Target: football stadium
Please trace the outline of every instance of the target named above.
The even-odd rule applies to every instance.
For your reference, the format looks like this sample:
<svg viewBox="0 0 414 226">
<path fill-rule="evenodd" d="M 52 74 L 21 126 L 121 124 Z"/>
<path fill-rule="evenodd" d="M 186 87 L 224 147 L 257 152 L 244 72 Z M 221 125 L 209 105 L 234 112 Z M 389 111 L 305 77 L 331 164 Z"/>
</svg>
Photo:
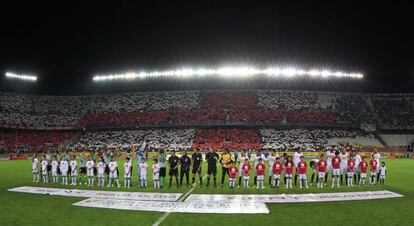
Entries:
<svg viewBox="0 0 414 226">
<path fill-rule="evenodd" d="M 413 47 L 406 28 L 410 26 L 405 6 L 366 7 L 359 5 L 260 2 L 212 2 L 186 4 L 182 2 L 143 2 L 137 4 L 84 4 L 54 5 L 35 3 L 11 6 L 0 16 L 5 25 L 1 36 L 0 71 L 0 225 L 288 225 L 413 225 L 414 187 L 414 94 Z"/>
</svg>

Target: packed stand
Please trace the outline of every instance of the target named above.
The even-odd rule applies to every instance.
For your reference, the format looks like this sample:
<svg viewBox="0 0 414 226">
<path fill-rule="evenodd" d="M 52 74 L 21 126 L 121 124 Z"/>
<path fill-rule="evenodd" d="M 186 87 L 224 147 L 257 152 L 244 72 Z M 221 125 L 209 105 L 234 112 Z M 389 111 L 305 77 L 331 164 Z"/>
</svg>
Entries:
<svg viewBox="0 0 414 226">
<path fill-rule="evenodd" d="M 360 127 L 364 125 L 368 128 L 399 129 L 414 129 L 414 96 L 410 94 L 376 94 L 372 95 L 360 94 L 301 91 L 244 90 L 218 90 L 214 91 L 179 91 L 141 92 L 84 96 L 41 96 L 7 93 L 0 93 L 0 127 L 33 127 L 37 128 L 56 127 L 95 128 L 127 127 L 161 125 L 177 125 L 184 126 L 237 124 L 241 123 L 255 125 L 289 123 L 304 124 L 351 125 Z"/>
<path fill-rule="evenodd" d="M 284 121 L 289 122 L 312 122 L 334 124 L 337 122 L 337 117 L 331 110 L 331 105 L 333 104 L 326 103 L 330 99 L 322 98 L 322 96 L 315 92 L 303 91 L 283 91 L 263 90 L 259 90 L 256 92 L 258 100 L 258 107 L 264 109 L 279 110 L 278 114 L 282 115 Z"/>
<path fill-rule="evenodd" d="M 70 148 L 74 148 L 76 150 L 94 150 L 98 148 L 107 148 L 122 149 L 129 148 L 132 144 L 136 145 L 144 141 L 151 147 L 158 148 L 156 147 L 175 148 L 190 147 L 195 136 L 195 129 L 175 129 L 171 130 L 163 129 L 157 129 L 155 130 L 134 130 L 112 131 L 92 131 L 81 134 L 76 143 L 70 145 Z"/>
<path fill-rule="evenodd" d="M 14 152 L 12 153 L 17 153 L 36 152 L 48 150 L 56 150 L 61 148 L 61 146 L 72 139 L 77 132 L 59 131 L 20 131 L 0 131 L 0 152 L 7 153 Z"/>
<path fill-rule="evenodd" d="M 372 100 L 375 106 L 375 110 L 379 117 L 381 122 L 381 127 L 384 129 L 414 129 L 414 95 L 403 95 L 397 94 L 393 95 L 387 94 L 376 94 L 378 95 L 373 95 Z"/>
<path fill-rule="evenodd" d="M 258 107 L 263 108 L 273 109 L 294 110 L 312 110 L 318 108 L 317 101 L 317 93 L 294 91 L 283 91 L 263 90 L 259 90 L 256 92 L 258 100 Z"/>
<path fill-rule="evenodd" d="M 304 129 L 281 130 L 273 129 L 260 129 L 261 140 L 265 148 L 271 148 L 281 150 L 294 150 L 301 147 L 308 151 L 315 151 L 319 150 L 328 144 L 328 139 L 333 138 L 345 138 L 347 137 L 352 138 L 363 135 L 360 131 L 335 130 L 325 129 L 310 129 L 312 130 Z"/>
<path fill-rule="evenodd" d="M 368 97 L 362 94 L 333 94 L 334 98 L 333 106 L 333 110 L 338 113 L 342 120 L 357 124 L 365 123 L 372 124 L 376 124 L 375 116 L 371 110 L 369 106 Z"/>
<path fill-rule="evenodd" d="M 193 148 L 200 148 L 204 149 L 209 148 L 261 148 L 262 146 L 258 132 L 256 129 L 198 129 L 196 137 L 193 144 Z"/>
<path fill-rule="evenodd" d="M 78 122 L 89 102 L 89 98 L 84 96 L 41 96 L 7 93 L 0 93 L 0 125 L 23 127 L 68 127 L 72 126 Z"/>
<path fill-rule="evenodd" d="M 120 113 L 129 112 L 137 112 L 144 111 L 148 112 L 157 111 L 162 111 L 174 109 L 194 109 L 199 108 L 200 99 L 198 91 L 173 91 L 169 92 L 141 92 L 131 93 L 115 94 L 99 95 L 93 96 L 92 105 L 88 111 L 93 113 L 108 112 L 116 112 Z"/>
<path fill-rule="evenodd" d="M 157 92 L 135 93 L 131 93 L 107 95 L 98 95 L 93 97 L 92 104 L 86 115 L 82 118 L 78 124 L 78 127 L 87 127 L 92 126 L 96 127 L 119 126 L 131 126 L 145 124 L 150 124 L 154 125 L 164 123 L 174 123 L 177 121 L 174 116 L 176 112 L 190 112 L 200 107 L 200 96 L 198 91 L 172 91 L 170 92 Z"/>
</svg>

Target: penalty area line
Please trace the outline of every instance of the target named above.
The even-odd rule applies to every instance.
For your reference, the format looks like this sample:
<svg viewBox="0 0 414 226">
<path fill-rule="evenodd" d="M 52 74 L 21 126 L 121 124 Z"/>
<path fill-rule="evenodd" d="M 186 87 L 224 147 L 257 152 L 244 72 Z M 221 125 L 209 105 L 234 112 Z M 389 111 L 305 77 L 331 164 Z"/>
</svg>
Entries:
<svg viewBox="0 0 414 226">
<path fill-rule="evenodd" d="M 163 214 L 152 226 L 159 226 L 171 213 L 172 212 L 167 212 Z M 192 188 L 182 196 L 179 198 L 177 202 L 182 202 L 191 194 L 194 189 L 195 188 Z M 202 179 L 204 182 L 204 180 L 207 176 L 206 174 Z"/>
</svg>

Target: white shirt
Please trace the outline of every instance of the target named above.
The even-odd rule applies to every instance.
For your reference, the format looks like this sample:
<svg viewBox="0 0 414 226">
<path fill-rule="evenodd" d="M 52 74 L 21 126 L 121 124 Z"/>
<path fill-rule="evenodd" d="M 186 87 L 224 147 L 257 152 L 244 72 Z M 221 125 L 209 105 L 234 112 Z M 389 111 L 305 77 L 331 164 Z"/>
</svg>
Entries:
<svg viewBox="0 0 414 226">
<path fill-rule="evenodd" d="M 47 169 L 47 162 L 48 161 L 44 160 L 41 162 L 42 170 L 42 171 L 46 171 Z"/>
<path fill-rule="evenodd" d="M 385 176 L 386 172 L 386 166 L 382 167 L 381 165 L 380 172 L 380 176 Z"/>
<path fill-rule="evenodd" d="M 246 156 L 248 155 L 244 156 L 240 156 L 239 159 L 239 166 L 242 166 L 243 165 L 245 161 L 249 161 L 249 158 Z"/>
<path fill-rule="evenodd" d="M 141 175 L 146 175 L 147 173 L 147 164 L 145 163 L 140 163 L 139 166 L 139 171 Z"/>
<path fill-rule="evenodd" d="M 98 162 L 98 174 L 104 174 L 105 164 L 102 162 Z"/>
<path fill-rule="evenodd" d="M 293 162 L 295 166 L 296 168 L 298 164 L 301 160 L 300 159 L 301 156 L 303 156 L 303 153 L 301 153 L 296 152 L 295 151 L 294 156 Z"/>
<path fill-rule="evenodd" d="M 109 168 L 111 172 L 115 171 L 117 167 L 117 162 L 110 162 L 109 164 Z"/>
<path fill-rule="evenodd" d="M 158 163 L 156 165 L 155 163 L 152 167 L 154 175 L 155 174 L 159 174 L 160 167 Z"/>
<path fill-rule="evenodd" d="M 62 160 L 60 163 L 60 170 L 64 172 L 67 172 L 68 170 L 68 164 L 66 160 Z"/>
<path fill-rule="evenodd" d="M 331 165 L 332 163 L 332 159 L 335 155 L 335 152 L 333 152 L 327 151 L 327 161 L 328 165 Z"/>
<path fill-rule="evenodd" d="M 32 169 L 35 170 L 38 168 L 38 159 L 36 158 L 34 158 L 32 162 Z"/>
<path fill-rule="evenodd" d="M 345 152 L 344 154 L 340 154 L 341 164 L 340 162 L 341 166 L 347 166 L 348 157 L 348 153 Z"/>
<path fill-rule="evenodd" d="M 255 165 L 255 168 L 258 163 L 260 158 L 263 160 L 261 161 L 265 161 L 266 159 L 264 154 L 262 152 L 260 156 L 255 155 L 254 160 L 254 167 Z"/>
<path fill-rule="evenodd" d="M 93 170 L 94 165 L 95 165 L 94 161 L 90 160 L 91 161 L 87 161 L 86 166 L 88 170 Z"/>
<path fill-rule="evenodd" d="M 52 172 L 57 172 L 58 162 L 54 160 L 55 161 L 52 161 L 51 165 L 52 163 Z"/>
<path fill-rule="evenodd" d="M 77 164 L 76 160 L 71 160 L 70 162 L 71 170 L 72 172 L 76 171 Z"/>
<path fill-rule="evenodd" d="M 358 154 L 355 156 L 355 165 L 358 166 L 359 166 L 359 164 L 362 160 L 361 156 Z"/>
<path fill-rule="evenodd" d="M 374 154 L 374 158 L 377 162 L 378 166 L 380 166 L 380 162 L 381 156 L 379 153 L 375 153 L 377 154 Z"/>
<path fill-rule="evenodd" d="M 273 165 L 276 159 L 276 156 L 274 156 L 270 155 L 268 158 L 269 167 L 273 167 Z"/>
<path fill-rule="evenodd" d="M 129 174 L 130 173 L 131 165 L 129 162 L 125 162 L 124 165 L 124 174 Z"/>
</svg>

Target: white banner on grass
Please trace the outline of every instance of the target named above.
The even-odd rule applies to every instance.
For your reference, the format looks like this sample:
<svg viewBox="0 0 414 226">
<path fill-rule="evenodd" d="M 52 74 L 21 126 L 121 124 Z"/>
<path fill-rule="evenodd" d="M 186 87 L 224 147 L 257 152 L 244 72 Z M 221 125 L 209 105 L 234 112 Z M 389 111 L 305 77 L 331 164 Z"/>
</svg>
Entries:
<svg viewBox="0 0 414 226">
<path fill-rule="evenodd" d="M 7 191 L 39 194 L 43 194 L 63 196 L 78 197 L 92 198 L 115 199 L 119 199 L 149 201 L 177 201 L 182 195 L 182 193 L 163 193 L 141 192 L 126 192 L 110 191 L 88 190 L 66 189 L 39 187 L 24 186 L 10 189 Z"/>
<path fill-rule="evenodd" d="M 123 200 L 111 199 L 90 198 L 90 199 L 85 200 L 72 204 L 76 206 L 104 208 L 128 210 L 149 211 L 166 212 L 189 213 L 217 213 L 228 214 L 241 213 L 246 214 L 269 213 L 269 209 L 267 207 L 264 203 L 217 203 L 183 202 L 168 202 L 146 201 Z"/>
<path fill-rule="evenodd" d="M 349 192 L 334 193 L 298 194 L 259 195 L 228 195 L 220 194 L 216 195 L 212 194 L 191 194 L 184 202 L 208 202 L 231 203 L 244 203 L 248 202 L 257 203 L 286 203 L 309 202 L 317 202 L 340 201 L 363 200 L 379 199 L 392 198 L 402 197 L 404 196 L 394 192 L 384 190 L 380 191 Z"/>
</svg>

